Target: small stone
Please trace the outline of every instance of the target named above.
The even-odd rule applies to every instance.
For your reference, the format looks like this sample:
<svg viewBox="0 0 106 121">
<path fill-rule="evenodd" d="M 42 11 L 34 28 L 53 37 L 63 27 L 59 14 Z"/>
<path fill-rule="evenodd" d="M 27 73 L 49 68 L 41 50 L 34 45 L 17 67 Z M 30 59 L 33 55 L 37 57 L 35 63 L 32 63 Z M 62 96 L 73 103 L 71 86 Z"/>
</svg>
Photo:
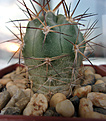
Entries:
<svg viewBox="0 0 106 121">
<path fill-rule="evenodd" d="M 22 113 L 23 110 L 27 105 L 30 100 L 30 98 L 29 97 L 25 97 L 23 98 L 22 98 L 18 101 L 15 103 L 15 107 L 18 107 Z"/>
<path fill-rule="evenodd" d="M 84 66 L 85 71 L 86 70 L 89 70 L 95 74 L 95 69 L 91 66 Z"/>
<path fill-rule="evenodd" d="M 47 99 L 43 94 L 39 94 L 35 93 L 26 107 L 23 112 L 23 115 L 31 115 L 38 116 L 42 116 L 45 111 L 46 111 L 48 107 L 48 103 Z"/>
<path fill-rule="evenodd" d="M 8 109 L 7 107 L 3 113 L 1 112 L 3 115 L 20 115 L 20 113 L 21 113 L 19 108 L 17 107 L 8 107 Z"/>
<path fill-rule="evenodd" d="M 15 106 L 15 102 L 16 102 L 14 98 L 11 98 L 7 104 L 6 107 L 14 107 Z"/>
<path fill-rule="evenodd" d="M 74 91 L 73 97 L 74 96 L 78 96 L 80 98 L 82 97 L 86 97 L 89 92 L 91 92 L 91 86 L 89 85 L 84 87 L 78 88 Z"/>
<path fill-rule="evenodd" d="M 15 103 L 21 100 L 21 99 L 26 97 L 25 93 L 21 90 L 18 90 L 12 97 L 6 106 L 7 107 L 15 107 Z M 21 105 L 21 104 L 20 103 L 20 105 Z"/>
<path fill-rule="evenodd" d="M 95 83 L 95 79 L 94 75 L 90 74 L 86 76 L 85 79 L 82 84 L 83 86 L 92 85 Z"/>
<path fill-rule="evenodd" d="M 92 118 L 99 119 L 106 119 L 106 115 L 100 114 L 102 113 L 94 112 L 93 109 L 93 105 L 90 99 L 88 98 L 83 98 L 80 100 L 79 109 L 79 113 L 80 117 L 85 118 L 89 119 L 87 118 L 94 119 Z"/>
<path fill-rule="evenodd" d="M 11 81 L 6 84 L 6 88 L 9 88 L 7 87 L 11 86 L 15 85 L 13 81 Z"/>
<path fill-rule="evenodd" d="M 73 96 L 75 97 L 70 98 L 70 100 L 73 104 L 76 110 L 77 109 L 78 111 L 78 108 L 80 100 L 78 96 Z"/>
<path fill-rule="evenodd" d="M 24 79 L 24 77 L 19 74 L 14 74 L 10 76 L 12 77 L 11 78 L 13 82 Z"/>
<path fill-rule="evenodd" d="M 26 88 L 28 89 L 23 90 L 26 96 L 30 98 L 34 95 L 34 93 L 30 88 Z"/>
<path fill-rule="evenodd" d="M 56 107 L 56 111 L 64 117 L 72 117 L 74 114 L 75 110 L 73 105 L 70 100 L 66 99 L 67 100 L 62 101 L 58 103 L 57 103 Z"/>
<path fill-rule="evenodd" d="M 102 77 L 101 80 L 103 80 L 106 85 L 106 76 Z"/>
<path fill-rule="evenodd" d="M 11 78 L 11 75 L 15 74 L 15 71 L 12 72 L 7 74 L 6 74 L 1 78 Z"/>
<path fill-rule="evenodd" d="M 83 118 L 92 119 L 101 119 L 99 120 L 103 119 L 106 119 L 106 115 L 101 114 L 101 113 L 91 111 L 89 112 L 88 112 L 85 114 Z"/>
<path fill-rule="evenodd" d="M 92 74 L 94 74 L 91 70 L 87 69 L 84 71 L 84 73 L 85 77 L 89 75 L 90 74 L 94 75 Z"/>
<path fill-rule="evenodd" d="M 14 98 L 16 102 L 25 97 L 27 96 L 25 94 L 21 89 L 19 90 L 14 94 L 12 98 Z"/>
<path fill-rule="evenodd" d="M 98 106 L 96 107 L 100 107 L 106 109 L 106 94 L 97 92 L 90 92 L 92 93 L 88 93 L 87 98 L 88 98 L 92 101 L 93 105 Z"/>
<path fill-rule="evenodd" d="M 15 85 L 12 85 L 7 87 L 7 91 L 10 93 L 11 97 L 20 89 Z"/>
<path fill-rule="evenodd" d="M 99 107 L 95 107 L 92 109 L 96 112 L 106 115 L 106 109 L 104 109 Z"/>
<path fill-rule="evenodd" d="M 9 82 L 12 81 L 10 78 L 3 78 L 1 79 L 0 80 L 0 84 L 5 85 Z"/>
<path fill-rule="evenodd" d="M 95 92 L 99 92 L 106 93 L 106 88 L 104 83 L 98 83 L 100 84 L 96 84 L 92 86 L 92 91 Z"/>
<path fill-rule="evenodd" d="M 0 93 L 0 110 L 5 107 L 6 103 L 7 104 L 11 97 L 8 91 L 4 91 Z"/>
<path fill-rule="evenodd" d="M 49 107 L 46 112 L 45 112 L 43 116 L 54 116 L 59 117 L 60 115 L 60 114 L 56 112 L 55 107 Z"/>
<path fill-rule="evenodd" d="M 101 83 L 105 84 L 103 80 L 97 80 L 95 84 L 101 84 Z"/>
<path fill-rule="evenodd" d="M 49 107 L 45 113 L 44 112 L 44 116 L 53 116 L 55 111 L 54 112 L 54 107 Z"/>
<path fill-rule="evenodd" d="M 0 91 L 2 91 L 3 87 L 2 83 L 1 85 L 0 83 Z"/>
<path fill-rule="evenodd" d="M 20 74 L 21 70 L 22 72 L 22 68 L 23 67 L 19 66 L 17 67 L 15 72 L 17 73 L 15 74 Z"/>
<path fill-rule="evenodd" d="M 94 74 L 96 80 L 101 79 L 103 77 L 99 74 Z"/>
<path fill-rule="evenodd" d="M 66 96 L 64 94 L 60 93 L 57 93 L 53 95 L 50 101 L 50 107 L 55 107 L 57 103 L 58 103 L 66 99 Z"/>
<path fill-rule="evenodd" d="M 93 112 L 93 105 L 90 99 L 85 98 L 81 98 L 80 100 L 79 109 L 79 113 L 80 117 L 84 118 L 86 113 L 91 112 Z"/>
</svg>

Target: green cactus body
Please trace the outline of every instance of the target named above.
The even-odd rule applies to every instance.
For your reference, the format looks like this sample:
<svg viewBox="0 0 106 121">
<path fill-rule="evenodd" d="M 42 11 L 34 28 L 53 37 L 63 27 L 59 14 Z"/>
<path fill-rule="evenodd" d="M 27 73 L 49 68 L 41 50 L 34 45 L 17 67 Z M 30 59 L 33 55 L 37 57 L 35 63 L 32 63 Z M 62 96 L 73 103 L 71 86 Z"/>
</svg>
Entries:
<svg viewBox="0 0 106 121">
<path fill-rule="evenodd" d="M 31 29 L 31 27 L 41 28 L 43 28 L 43 26 L 40 21 L 36 18 L 28 23 L 28 27 L 30 27 L 26 29 L 26 33 L 24 38 L 24 42 L 25 44 L 23 50 L 23 55 L 25 60 L 25 64 L 29 66 L 29 70 L 31 67 L 31 65 L 34 65 L 32 70 L 29 71 L 30 75 L 31 80 L 32 78 L 33 84 L 33 90 L 36 91 L 43 93 L 47 93 L 50 92 L 54 93 L 59 92 L 69 92 L 70 88 L 70 82 L 72 73 L 71 70 L 74 61 L 75 55 L 72 44 L 65 40 L 65 38 L 75 43 L 78 36 L 78 39 L 77 44 L 84 40 L 82 33 L 78 31 L 80 30 L 78 28 L 76 24 L 70 25 L 66 25 L 55 27 L 51 30 L 59 32 L 64 33 L 64 34 L 61 34 L 53 32 L 48 32 L 47 36 L 46 37 L 44 45 L 43 44 L 43 43 L 45 35 L 43 31 L 38 29 Z M 47 12 L 45 16 L 45 17 L 46 22 L 49 27 L 61 24 L 65 24 L 69 23 L 63 15 L 53 15 L 55 14 L 51 12 Z M 78 68 L 81 64 L 82 62 L 82 57 L 79 53 L 77 58 L 78 62 L 77 64 Z M 39 19 L 44 23 L 44 17 L 40 15 Z M 47 59 L 51 61 L 48 64 L 43 62 L 47 61 L 45 60 Z M 84 52 L 84 48 L 80 51 Z M 70 35 L 70 36 L 63 35 L 65 34 Z M 31 59 L 31 58 L 35 58 L 36 59 Z M 34 67 L 35 65 L 35 69 Z"/>
</svg>

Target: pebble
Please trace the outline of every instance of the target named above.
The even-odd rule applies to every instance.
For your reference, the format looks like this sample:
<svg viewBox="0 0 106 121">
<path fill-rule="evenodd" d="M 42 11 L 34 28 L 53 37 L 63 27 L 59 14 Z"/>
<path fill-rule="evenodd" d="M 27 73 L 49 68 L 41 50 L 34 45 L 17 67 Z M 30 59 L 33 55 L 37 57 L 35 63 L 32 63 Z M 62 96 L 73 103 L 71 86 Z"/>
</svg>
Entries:
<svg viewBox="0 0 106 121">
<path fill-rule="evenodd" d="M 92 92 L 88 94 L 87 97 L 88 98 L 92 101 L 93 105 L 98 106 L 96 107 L 100 107 L 106 109 L 106 94 L 97 92 Z"/>
<path fill-rule="evenodd" d="M 95 84 L 99 84 L 103 83 L 105 85 L 104 81 L 102 80 L 97 80 Z"/>
<path fill-rule="evenodd" d="M 14 70 L 13 72 L 11 72 L 3 76 L 2 78 L 11 78 L 11 75 L 16 73 L 15 72 Z"/>
<path fill-rule="evenodd" d="M 92 92 L 99 92 L 106 93 L 106 87 L 104 83 L 99 83 L 92 86 Z"/>
<path fill-rule="evenodd" d="M 14 98 L 11 98 L 5 107 L 14 107 L 15 106 L 15 102 L 16 102 Z M 1 109 L 4 110 L 4 109 L 5 108 Z"/>
<path fill-rule="evenodd" d="M 16 102 L 22 99 L 22 98 L 26 97 L 26 96 L 23 90 L 19 89 L 21 90 L 17 90 L 17 91 L 13 96 L 12 98 L 14 98 Z"/>
<path fill-rule="evenodd" d="M 2 91 L 3 87 L 2 83 L 1 85 L 0 83 L 0 91 Z"/>
<path fill-rule="evenodd" d="M 84 71 L 84 75 L 85 77 L 89 75 L 89 74 L 93 75 L 94 74 L 91 70 L 87 69 Z"/>
<path fill-rule="evenodd" d="M 83 118 L 92 119 L 106 119 L 106 115 L 101 114 L 97 112 L 89 111 L 91 112 L 87 112 Z"/>
<path fill-rule="evenodd" d="M 96 80 L 101 79 L 103 77 L 99 74 L 94 74 Z"/>
<path fill-rule="evenodd" d="M 60 114 L 56 112 L 55 107 L 49 107 L 46 112 L 45 112 L 43 116 L 56 116 L 56 117 L 60 116 Z"/>
<path fill-rule="evenodd" d="M 83 117 L 84 118 L 86 113 L 93 111 L 93 106 L 92 108 L 93 105 L 90 99 L 85 98 L 81 98 L 80 100 L 79 109 L 79 113 L 80 117 Z"/>
<path fill-rule="evenodd" d="M 74 92 L 73 96 L 78 96 L 79 98 L 86 97 L 89 92 L 91 92 L 91 86 L 89 84 L 88 86 L 77 88 Z"/>
<path fill-rule="evenodd" d="M 15 107 L 15 103 L 21 100 L 22 98 L 26 97 L 25 93 L 21 90 L 18 90 L 11 98 L 7 104 L 6 107 Z M 20 103 L 20 105 L 21 105 L 21 104 Z"/>
<path fill-rule="evenodd" d="M 55 107 L 57 103 L 58 103 L 66 99 L 66 96 L 64 94 L 60 93 L 57 93 L 53 95 L 50 101 L 50 107 Z"/>
<path fill-rule="evenodd" d="M 44 112 L 44 116 L 53 116 L 55 111 L 54 112 L 55 108 L 53 107 L 49 107 L 45 113 Z"/>
<path fill-rule="evenodd" d="M 12 81 L 10 78 L 3 78 L 1 79 L 0 80 L 0 84 L 5 85 L 9 82 Z"/>
<path fill-rule="evenodd" d="M 0 93 L 0 110 L 3 109 L 10 99 L 11 97 L 9 92 L 8 91 L 4 91 Z"/>
<path fill-rule="evenodd" d="M 95 79 L 94 75 L 90 74 L 86 76 L 82 84 L 83 86 L 92 85 L 95 83 Z"/>
<path fill-rule="evenodd" d="M 7 107 L 9 108 L 4 108 L 6 109 L 2 111 L 1 114 L 4 115 L 20 115 L 21 113 L 20 109 L 17 107 Z"/>
<path fill-rule="evenodd" d="M 29 97 L 25 97 L 23 98 L 22 98 L 18 101 L 15 103 L 15 107 L 18 107 L 22 113 L 23 110 L 27 105 L 30 100 L 30 98 Z"/>
<path fill-rule="evenodd" d="M 7 87 L 7 91 L 10 93 L 11 97 L 20 89 L 15 85 L 12 85 Z"/>
<path fill-rule="evenodd" d="M 106 115 L 100 114 L 102 113 L 94 112 L 93 109 L 93 104 L 89 98 L 84 98 L 80 99 L 79 109 L 79 113 L 80 117 L 84 118 L 88 118 L 87 119 L 89 118 L 92 119 L 90 118 L 94 119 L 92 118 L 99 119 L 106 119 Z"/>
<path fill-rule="evenodd" d="M 76 110 L 78 110 L 78 108 L 80 100 L 78 96 L 72 96 L 74 97 L 70 98 L 70 100 L 73 104 Z"/>
<path fill-rule="evenodd" d="M 46 111 L 48 107 L 48 103 L 47 99 L 43 94 L 39 94 L 35 93 L 26 107 L 23 112 L 23 115 L 31 115 L 38 116 L 42 116 L 45 111 Z"/>
<path fill-rule="evenodd" d="M 92 109 L 96 112 L 106 115 L 106 109 L 104 109 L 99 107 L 95 107 Z"/>
<path fill-rule="evenodd" d="M 28 89 L 23 90 L 26 96 L 30 98 L 34 95 L 34 93 L 30 88 L 26 88 Z"/>
<path fill-rule="evenodd" d="M 56 111 L 64 117 L 72 117 L 74 114 L 75 110 L 73 105 L 71 101 L 67 99 L 63 101 L 62 101 L 58 103 L 57 103 L 56 107 Z"/>
<path fill-rule="evenodd" d="M 95 74 L 95 69 L 91 66 L 85 66 L 84 68 L 85 70 L 89 70 Z"/>
<path fill-rule="evenodd" d="M 102 77 L 101 80 L 103 80 L 106 86 L 106 76 Z"/>
<path fill-rule="evenodd" d="M 13 81 L 11 81 L 6 84 L 6 88 L 8 88 L 10 86 L 15 85 Z"/>
</svg>

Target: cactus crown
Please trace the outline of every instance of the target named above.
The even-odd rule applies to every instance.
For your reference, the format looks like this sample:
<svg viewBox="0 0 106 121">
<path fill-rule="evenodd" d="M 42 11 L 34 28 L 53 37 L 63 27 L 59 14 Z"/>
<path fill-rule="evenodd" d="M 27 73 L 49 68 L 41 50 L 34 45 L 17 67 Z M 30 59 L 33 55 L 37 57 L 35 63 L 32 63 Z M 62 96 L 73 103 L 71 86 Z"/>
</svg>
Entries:
<svg viewBox="0 0 106 121">
<path fill-rule="evenodd" d="M 91 46 L 88 44 L 92 41 L 91 40 L 99 36 L 100 34 L 88 40 L 87 41 L 88 38 L 92 33 L 94 29 L 97 22 L 97 20 L 92 23 L 91 26 L 86 28 L 84 34 L 81 34 L 83 30 L 79 29 L 79 26 L 84 26 L 84 25 L 80 23 L 80 20 L 87 17 L 93 16 L 96 14 L 87 13 L 89 9 L 87 9 L 84 13 L 74 17 L 73 16 L 80 2 L 80 0 L 78 0 L 78 1 L 72 13 L 70 13 L 70 9 L 71 7 L 66 4 L 65 0 L 61 0 L 53 10 L 50 9 L 50 4 L 49 4 L 51 0 L 43 0 L 43 5 L 39 3 L 35 0 L 29 0 L 34 10 L 34 12 L 29 8 L 27 6 L 24 0 L 21 1 L 17 0 L 26 10 L 22 8 L 20 8 L 24 13 L 29 15 L 28 22 L 29 20 L 27 27 L 21 26 L 21 23 L 19 27 L 20 31 L 20 37 L 19 37 L 13 32 L 8 28 L 21 42 L 20 47 L 17 52 L 16 51 L 12 57 L 19 51 L 19 64 L 20 62 L 21 56 L 25 58 L 24 59 L 25 63 L 29 68 L 30 77 L 33 81 L 33 89 L 35 92 L 41 90 L 39 91 L 43 93 L 47 92 L 51 93 L 60 92 L 67 93 L 66 95 L 70 92 L 70 88 L 72 83 L 76 81 L 77 79 L 78 74 L 77 69 L 81 65 L 83 57 L 89 61 L 92 64 L 88 58 L 84 55 L 84 51 L 86 46 Z M 62 4 L 65 15 L 65 16 L 61 14 L 55 14 L 56 10 L 61 6 Z M 41 10 L 37 11 L 34 5 L 34 3 L 41 7 Z M 26 28 L 26 33 L 24 37 L 23 38 L 22 28 Z M 21 21 L 26 21 L 26 19 L 21 19 L 23 20 L 16 20 L 10 22 Z M 45 8 L 48 7 L 48 10 Z M 21 54 L 22 51 L 23 56 Z"/>
</svg>

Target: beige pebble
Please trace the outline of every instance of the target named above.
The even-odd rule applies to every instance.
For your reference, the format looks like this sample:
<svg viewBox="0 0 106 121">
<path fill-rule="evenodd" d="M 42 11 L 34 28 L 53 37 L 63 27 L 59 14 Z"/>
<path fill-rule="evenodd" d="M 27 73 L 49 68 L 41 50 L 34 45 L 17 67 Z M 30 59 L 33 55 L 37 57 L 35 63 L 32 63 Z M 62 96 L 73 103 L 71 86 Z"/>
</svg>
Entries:
<svg viewBox="0 0 106 121">
<path fill-rule="evenodd" d="M 8 91 L 2 91 L 4 92 L 0 92 L 0 112 L 1 110 L 2 109 L 3 109 L 10 99 L 11 97 Z"/>
<path fill-rule="evenodd" d="M 20 74 L 21 70 L 22 72 L 22 67 L 18 66 L 16 69 L 16 74 Z"/>
<path fill-rule="evenodd" d="M 16 86 L 21 89 L 26 89 L 27 88 L 25 84 L 19 83 L 15 83 Z"/>
<path fill-rule="evenodd" d="M 84 97 L 86 97 L 89 92 L 91 92 L 91 86 L 89 84 L 88 86 L 77 88 L 74 92 L 73 96 L 78 96 L 79 98 Z"/>
<path fill-rule="evenodd" d="M 75 110 L 73 105 L 71 101 L 67 99 L 63 101 L 62 101 L 58 103 L 57 103 L 56 107 L 56 111 L 60 114 L 65 117 L 72 117 L 74 114 Z"/>
<path fill-rule="evenodd" d="M 81 98 L 80 100 L 79 107 L 79 113 L 80 117 L 84 118 L 86 113 L 93 111 L 93 105 L 90 99 L 85 98 Z"/>
<path fill-rule="evenodd" d="M 85 77 L 89 75 L 89 74 L 93 74 L 91 75 L 95 74 L 90 70 L 88 69 L 84 71 L 84 73 Z"/>
<path fill-rule="evenodd" d="M 104 81 L 100 80 L 97 80 L 95 84 L 99 84 L 104 83 L 105 85 Z"/>
<path fill-rule="evenodd" d="M 10 93 L 11 97 L 20 89 L 15 85 L 12 85 L 7 87 L 7 91 Z"/>
<path fill-rule="evenodd" d="M 85 70 L 89 70 L 95 74 L 95 69 L 91 66 L 85 66 L 84 68 Z"/>
<path fill-rule="evenodd" d="M 29 88 L 28 88 L 24 90 L 23 90 L 26 96 L 30 98 L 34 95 L 33 91 Z"/>
<path fill-rule="evenodd" d="M 8 88 L 10 86 L 14 85 L 14 83 L 15 82 L 11 81 L 6 84 L 6 88 Z"/>
<path fill-rule="evenodd" d="M 28 97 L 24 97 L 22 98 L 18 101 L 15 103 L 15 106 L 19 108 L 21 111 L 21 113 L 26 106 L 30 100 L 30 98 Z"/>
<path fill-rule="evenodd" d="M 24 79 L 26 79 L 24 77 L 19 74 L 13 74 L 15 75 L 11 75 L 11 78 L 14 82 L 17 81 Z"/>
<path fill-rule="evenodd" d="M 18 83 L 27 84 L 29 81 L 25 78 L 21 79 L 14 80 L 14 83 Z"/>
<path fill-rule="evenodd" d="M 66 99 L 66 96 L 64 94 L 60 93 L 57 93 L 53 95 L 50 101 L 50 107 L 55 107 L 57 103 L 58 103 Z"/>
<path fill-rule="evenodd" d="M 102 77 L 101 80 L 103 80 L 106 85 L 106 76 Z"/>
<path fill-rule="evenodd" d="M 9 78 L 2 78 L 1 80 L 0 78 L 0 82 L 2 85 L 6 85 L 8 82 L 13 81 Z"/>
<path fill-rule="evenodd" d="M 85 118 L 86 118 L 89 119 L 87 118 L 94 119 L 106 119 L 106 115 L 100 114 L 102 113 L 95 112 L 91 112 L 93 111 L 86 113 L 84 117 Z"/>
<path fill-rule="evenodd" d="M 5 108 L 10 107 L 14 107 L 15 106 L 15 102 L 16 102 L 14 98 L 11 98 L 5 107 Z"/>
<path fill-rule="evenodd" d="M 17 91 L 13 96 L 12 98 L 14 98 L 16 102 L 25 97 L 26 97 L 26 96 L 23 90 L 20 89 L 18 90 Z"/>
<path fill-rule="evenodd" d="M 92 101 L 93 105 L 98 106 L 96 107 L 100 107 L 106 109 L 106 94 L 97 92 L 92 92 L 88 94 L 87 97 L 88 98 Z"/>
<path fill-rule="evenodd" d="M 103 77 L 99 74 L 94 74 L 96 80 L 101 79 Z"/>
<path fill-rule="evenodd" d="M 26 107 L 23 112 L 23 115 L 31 115 L 38 116 L 42 116 L 45 111 L 47 110 L 48 106 L 48 102 L 46 98 L 43 94 L 36 94 L 38 93 L 34 94 L 30 101 Z"/>
<path fill-rule="evenodd" d="M 4 78 L 11 78 L 11 75 L 15 74 L 15 71 L 12 72 L 7 74 L 2 77 Z"/>
<path fill-rule="evenodd" d="M 79 116 L 82 118 L 87 118 L 87 119 L 89 118 L 92 119 L 90 118 L 94 119 L 92 118 L 97 119 L 106 119 L 106 115 L 100 114 L 102 113 L 94 112 L 93 109 L 93 104 L 89 98 L 82 98 L 81 100 L 80 98 L 79 111 Z"/>
</svg>

